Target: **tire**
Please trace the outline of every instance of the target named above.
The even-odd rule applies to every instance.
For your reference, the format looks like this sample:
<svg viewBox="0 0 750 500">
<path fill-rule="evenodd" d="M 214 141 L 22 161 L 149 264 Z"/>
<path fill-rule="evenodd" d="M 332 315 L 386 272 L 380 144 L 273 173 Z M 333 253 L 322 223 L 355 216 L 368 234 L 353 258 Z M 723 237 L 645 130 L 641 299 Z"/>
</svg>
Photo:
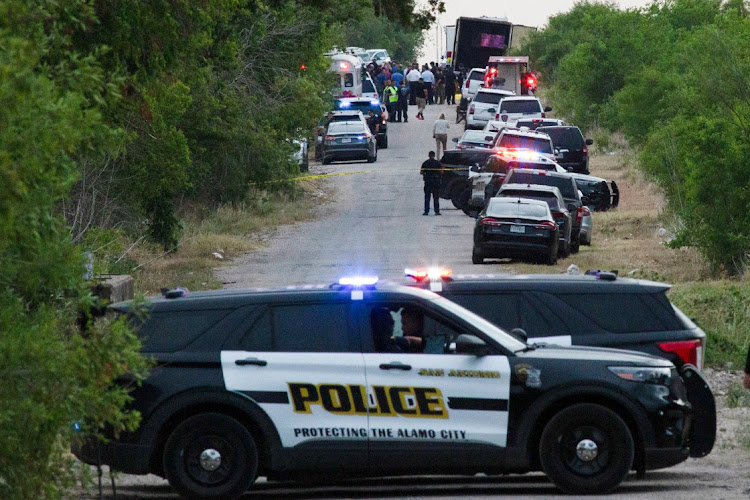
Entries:
<svg viewBox="0 0 750 500">
<path fill-rule="evenodd" d="M 165 475 L 173 489 L 182 496 L 188 498 L 215 499 L 236 498 L 245 493 L 257 476 L 258 464 L 258 452 L 253 438 L 249 431 L 235 419 L 219 413 L 204 413 L 189 418 L 178 425 L 170 435 L 166 443 L 163 454 L 163 466 Z M 218 451 L 221 457 L 221 464 L 213 471 L 205 469 L 200 462 L 201 454 L 208 449 Z"/>
<path fill-rule="evenodd" d="M 563 258 L 566 258 L 570 256 L 571 252 L 571 243 L 572 242 L 568 241 L 558 246 L 560 247 L 559 248 L 559 256 Z"/>
<path fill-rule="evenodd" d="M 378 146 L 381 147 L 383 149 L 387 149 L 388 147 L 388 137 L 389 136 L 385 135 L 382 140 L 380 145 Z"/>
<path fill-rule="evenodd" d="M 462 191 L 458 198 L 458 208 L 462 210 L 467 215 L 469 215 L 467 208 L 468 208 L 468 203 L 471 197 L 471 190 L 467 188 Z"/>
<path fill-rule="evenodd" d="M 580 249 L 580 235 L 576 240 L 575 242 L 571 242 L 570 248 L 570 252 L 574 254 L 578 253 Z"/>
<path fill-rule="evenodd" d="M 555 265 L 557 261 L 558 255 L 558 249 L 559 245 L 555 245 L 553 244 L 545 258 L 544 263 L 548 265 Z"/>
<path fill-rule="evenodd" d="M 309 170 L 309 158 L 307 157 L 305 157 L 300 168 L 300 171 L 303 172 L 308 172 Z"/>
<path fill-rule="evenodd" d="M 543 471 L 556 486 L 568 494 L 604 494 L 613 490 L 625 479 L 633 464 L 635 449 L 633 438 L 628 427 L 621 417 L 611 410 L 601 405 L 584 403 L 567 407 L 556 414 L 545 427 L 540 440 L 539 455 Z M 593 459 L 584 460 L 579 457 L 576 449 L 585 439 L 596 444 L 597 454 Z"/>
<path fill-rule="evenodd" d="M 448 194 L 448 196 L 455 208 L 460 209 L 460 199 L 461 193 L 465 190 L 465 186 L 466 182 L 464 179 L 455 179 L 449 183 L 446 190 Z"/>
<path fill-rule="evenodd" d="M 322 162 L 322 163 L 326 165 L 331 163 L 332 159 L 329 157 L 323 157 Z"/>
<path fill-rule="evenodd" d="M 483 253 L 477 246 L 473 247 L 472 256 L 472 263 L 476 265 L 477 264 L 483 264 L 484 262 L 484 258 Z"/>
<path fill-rule="evenodd" d="M 372 156 L 368 155 L 367 160 L 368 163 L 374 163 L 376 160 L 376 156 Z"/>
</svg>

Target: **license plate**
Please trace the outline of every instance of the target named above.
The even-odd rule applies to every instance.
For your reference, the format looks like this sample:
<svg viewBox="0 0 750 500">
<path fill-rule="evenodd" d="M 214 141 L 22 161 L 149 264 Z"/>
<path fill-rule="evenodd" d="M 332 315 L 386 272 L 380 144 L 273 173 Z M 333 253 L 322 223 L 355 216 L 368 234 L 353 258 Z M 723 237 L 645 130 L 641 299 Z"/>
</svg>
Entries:
<svg viewBox="0 0 750 500">
<path fill-rule="evenodd" d="M 343 143 L 350 143 L 351 141 L 351 139 L 349 138 L 342 138 L 341 141 Z"/>
<path fill-rule="evenodd" d="M 510 232 L 515 233 L 525 233 L 525 226 L 513 225 L 511 225 L 510 228 Z"/>
</svg>

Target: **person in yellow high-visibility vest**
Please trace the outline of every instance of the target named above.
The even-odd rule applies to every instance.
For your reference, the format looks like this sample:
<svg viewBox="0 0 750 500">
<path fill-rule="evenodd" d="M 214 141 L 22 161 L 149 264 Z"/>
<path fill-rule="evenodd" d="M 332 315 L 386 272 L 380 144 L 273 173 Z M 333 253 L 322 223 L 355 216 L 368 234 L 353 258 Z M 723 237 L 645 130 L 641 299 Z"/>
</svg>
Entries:
<svg viewBox="0 0 750 500">
<path fill-rule="evenodd" d="M 393 85 L 393 81 L 389 79 L 386 81 L 386 85 L 383 92 L 383 100 L 386 105 L 389 116 L 388 122 L 394 122 L 396 115 L 396 106 L 398 99 L 398 89 Z"/>
</svg>

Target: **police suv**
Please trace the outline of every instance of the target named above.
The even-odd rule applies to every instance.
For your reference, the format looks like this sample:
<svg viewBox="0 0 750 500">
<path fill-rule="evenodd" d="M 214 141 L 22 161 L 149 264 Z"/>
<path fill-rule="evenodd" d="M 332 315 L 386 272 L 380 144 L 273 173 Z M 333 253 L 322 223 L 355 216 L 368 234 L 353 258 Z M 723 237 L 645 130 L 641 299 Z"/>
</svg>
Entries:
<svg viewBox="0 0 750 500">
<path fill-rule="evenodd" d="M 133 391 L 132 407 L 142 414 L 141 428 L 98 445 L 90 442 L 73 451 L 88 464 L 107 463 L 112 469 L 134 474 L 152 473 L 165 477 L 181 496 L 200 498 L 240 497 L 260 475 L 272 480 L 318 475 L 375 476 L 406 474 L 493 474 L 542 470 L 563 491 L 579 494 L 608 492 L 618 486 L 631 470 L 642 471 L 679 464 L 689 456 L 692 411 L 682 379 L 670 361 L 630 351 L 527 345 L 477 315 L 432 292 L 365 278 L 350 278 L 331 285 L 183 293 L 171 291 L 149 302 L 147 320 L 138 320 L 130 302 L 115 304 L 110 309 L 137 320 L 144 353 L 157 362 L 149 377 Z"/>
</svg>

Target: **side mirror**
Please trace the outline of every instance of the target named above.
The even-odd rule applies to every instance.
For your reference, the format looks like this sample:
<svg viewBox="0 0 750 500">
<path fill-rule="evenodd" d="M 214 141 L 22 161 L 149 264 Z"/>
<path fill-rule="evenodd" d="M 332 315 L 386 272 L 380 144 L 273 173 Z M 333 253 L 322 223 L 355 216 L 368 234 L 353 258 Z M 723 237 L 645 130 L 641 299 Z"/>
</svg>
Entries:
<svg viewBox="0 0 750 500">
<path fill-rule="evenodd" d="M 581 198 L 583 207 L 584 206 L 589 206 L 591 203 L 591 201 L 589 197 L 587 196 L 582 196 Z"/>
<path fill-rule="evenodd" d="M 573 172 L 574 171 L 573 167 L 568 167 L 565 169 L 569 172 Z"/>
<path fill-rule="evenodd" d="M 453 137 L 452 142 L 457 143 L 459 140 L 459 138 L 454 138 Z"/>
<path fill-rule="evenodd" d="M 515 337 L 519 340 L 525 343 L 527 343 L 528 339 L 528 336 L 524 329 L 518 327 L 511 330 L 510 334 Z"/>
<path fill-rule="evenodd" d="M 595 142 L 591 139 L 586 139 L 585 142 L 586 145 L 591 145 Z"/>
<path fill-rule="evenodd" d="M 552 107 L 548 106 L 544 108 L 544 112 L 550 112 L 552 111 Z"/>
<path fill-rule="evenodd" d="M 577 208 L 575 204 L 571 203 L 566 205 L 569 212 L 573 213 L 577 211 Z"/>
<path fill-rule="evenodd" d="M 473 335 L 465 334 L 460 334 L 456 340 L 456 354 L 466 354 L 478 356 L 482 356 L 486 353 L 487 347 L 486 343 L 481 339 Z"/>
</svg>

